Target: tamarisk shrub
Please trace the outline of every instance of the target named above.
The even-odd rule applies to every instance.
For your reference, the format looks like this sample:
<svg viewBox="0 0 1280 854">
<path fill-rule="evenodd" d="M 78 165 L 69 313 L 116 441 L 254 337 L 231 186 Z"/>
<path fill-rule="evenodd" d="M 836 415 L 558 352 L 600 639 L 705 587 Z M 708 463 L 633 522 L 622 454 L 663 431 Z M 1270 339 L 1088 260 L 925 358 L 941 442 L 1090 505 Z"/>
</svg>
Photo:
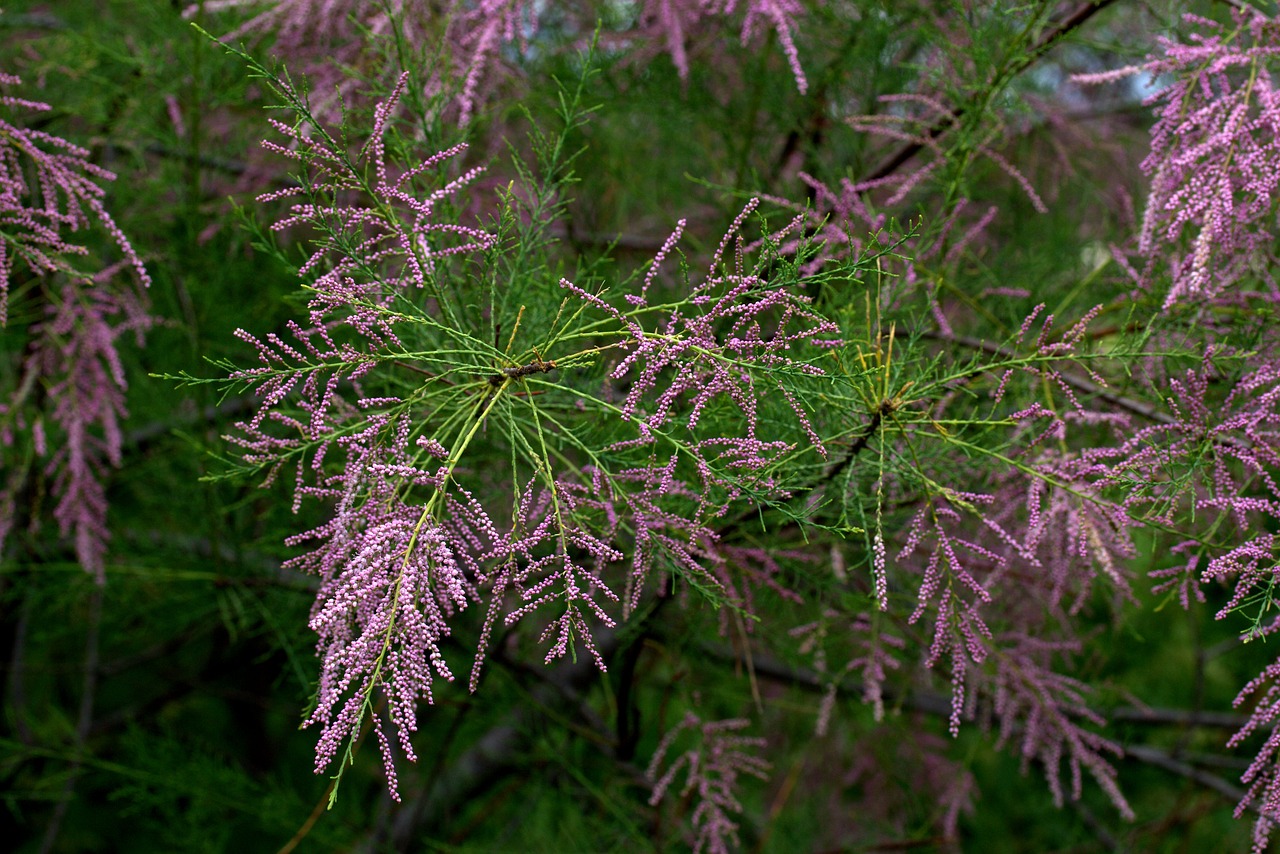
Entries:
<svg viewBox="0 0 1280 854">
<path fill-rule="evenodd" d="M 401 752 L 411 760 L 418 699 L 432 700 L 434 679 L 454 679 L 441 645 L 472 605 L 484 611 L 470 682 L 476 691 L 494 630 L 513 639 L 528 622 L 548 661 L 585 652 L 602 671 L 607 666 L 593 636 L 684 583 L 726 606 L 726 569 L 750 555 L 720 548 L 715 522 L 749 501 L 760 506 L 787 498 L 784 464 L 797 454 L 826 455 L 804 401 L 825 373 L 814 361 L 840 343 L 838 327 L 812 310 L 793 273 L 765 274 L 778 259 L 775 242 L 749 254 L 741 233 L 758 204 L 752 200 L 729 226 L 704 275 L 674 302 L 649 303 L 656 263 L 635 292 L 554 279 L 536 253 L 513 264 L 503 246 L 513 228 L 538 228 L 549 211 L 504 209 L 491 230 L 451 221 L 449 201 L 478 175 L 476 168 L 441 174 L 462 146 L 402 165 L 389 152 L 406 150 L 392 119 L 409 75 L 377 106 L 370 138 L 353 154 L 312 115 L 304 98 L 284 83 L 276 90 L 297 115 L 297 124 L 274 123 L 292 145 L 266 144 L 300 166 L 299 187 L 267 194 L 260 201 L 293 200 L 275 231 L 310 227 L 317 243 L 299 270 L 312 294 L 306 324 L 290 323 L 286 335 L 236 333 L 258 352 L 259 366 L 234 370 L 230 377 L 254 391 L 262 406 L 229 437 L 269 482 L 285 470 L 295 485 L 295 506 L 308 497 L 337 500 L 333 518 L 289 543 L 318 545 L 288 565 L 320 575 L 321 586 L 311 621 L 324 663 L 316 706 L 306 723 L 322 727 L 316 767 L 348 766 L 361 725 L 372 720 L 393 796 L 398 796 L 393 749 L 375 705 L 382 700 Z M 576 100 L 567 100 L 565 124 L 578 121 Z M 679 227 L 662 253 L 675 250 Z M 537 236 L 517 234 L 527 248 Z"/>
<path fill-rule="evenodd" d="M 1224 24 L 1192 16 L 1193 45 L 1167 37 L 1145 65 L 1077 78 L 1099 85 L 1133 73 L 1160 74 L 1147 172 L 1152 190 L 1131 241 L 1072 218 L 1065 241 L 1044 240 L 1027 222 L 1064 213 L 1067 178 L 1016 154 L 1045 147 L 1041 125 L 1064 121 L 1062 104 L 1040 99 L 1018 76 L 1096 13 L 1095 3 L 1061 16 L 1053 3 L 946 17 L 924 49 L 882 32 L 868 56 L 900 55 L 915 74 L 854 97 L 862 71 L 840 65 L 880 9 L 780 3 L 633 3 L 627 25 L 598 35 L 613 57 L 587 51 L 558 97 L 553 128 L 504 126 L 492 70 L 533 71 L 582 49 L 592 4 L 459 3 L 442 19 L 409 4 L 389 13 L 326 5 L 329 23 L 287 0 L 246 23 L 248 30 L 276 29 L 283 54 L 359 28 L 409 42 L 426 32 L 453 63 L 395 74 L 362 128 L 241 53 L 290 111 L 265 146 L 294 166 L 296 184 L 258 198 L 281 213 L 263 245 L 297 271 L 306 295 L 305 315 L 276 331 L 238 330 L 258 364 L 223 366 L 258 405 L 228 437 L 251 473 L 292 482 L 294 511 L 322 513 L 321 522 L 289 535 L 290 567 L 320 579 L 310 621 L 322 666 L 305 726 L 320 728 L 314 768 L 346 773 L 365 730 L 377 740 L 391 797 L 400 799 L 422 709 L 449 695 L 463 665 L 479 705 L 493 662 L 582 660 L 598 673 L 617 732 L 600 736 L 626 770 L 640 743 L 650 751 L 646 801 L 661 812 L 690 806 L 686 837 L 696 850 L 725 850 L 757 834 L 741 790 L 768 776 L 774 739 L 752 735 L 749 706 L 764 724 L 784 717 L 756 681 L 762 671 L 821 695 L 803 714 L 823 759 L 845 767 L 844 779 L 885 779 L 846 738 L 862 713 L 841 698 L 860 698 L 878 733 L 905 709 L 939 716 L 952 740 L 978 730 L 1041 774 L 1057 806 L 1098 789 L 1123 820 L 1140 815 L 1122 785 L 1123 736 L 1107 727 L 1112 696 L 1093 640 L 1160 595 L 1250 621 L 1245 638 L 1274 635 L 1276 380 L 1270 230 L 1274 222 L 1273 19 L 1240 9 Z M 591 87 L 606 73 L 616 94 L 643 87 L 659 42 L 683 81 L 695 73 L 706 19 L 741 13 L 744 42 L 770 29 L 786 60 L 780 77 L 812 113 L 784 125 L 785 109 L 763 119 L 734 100 L 738 81 L 776 92 L 779 68 L 731 69 L 718 82 L 742 149 L 705 167 L 733 202 L 667 203 L 638 264 L 589 248 L 578 218 L 595 200 L 570 200 L 594 132 Z M 1274 665 L 1240 692 L 1237 706 L 1261 698 L 1231 745 L 1267 739 L 1243 777 L 1258 851 L 1280 819 Z M 952 767 L 932 733 L 913 740 L 919 778 L 940 804 L 929 825 L 953 842 L 978 786 L 937 782 Z M 741 660 L 752 694 L 706 696 L 681 681 L 719 658 Z M 652 693 L 644 736 L 630 732 L 636 662 L 647 655 L 680 671 Z M 507 159 L 479 155 L 463 141 L 481 116 L 508 145 Z M 805 30 L 819 12 L 843 31 Z M 780 805 L 799 784 L 795 775 L 773 792 Z M 812 89 L 804 67 L 830 65 Z M 642 152 L 647 125 L 626 130 Z M 306 246 L 296 265 L 280 243 Z M 502 172 L 487 192 L 481 169 Z"/>
</svg>

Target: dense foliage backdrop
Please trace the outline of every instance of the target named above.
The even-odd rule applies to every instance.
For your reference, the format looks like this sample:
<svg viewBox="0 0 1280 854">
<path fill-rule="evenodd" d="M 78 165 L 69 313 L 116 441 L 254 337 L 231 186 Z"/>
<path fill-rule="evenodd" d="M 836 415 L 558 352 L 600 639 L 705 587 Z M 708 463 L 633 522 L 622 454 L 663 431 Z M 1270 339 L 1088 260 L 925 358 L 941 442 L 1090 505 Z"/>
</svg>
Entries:
<svg viewBox="0 0 1280 854">
<path fill-rule="evenodd" d="M 1137 851 L 1267 850 L 1280 812 L 1280 659 L 1275 648 L 1280 506 L 1280 286 L 1275 282 L 1280 168 L 1280 20 L 1273 2 L 721 0 L 248 0 L 75 2 L 7 4 L 0 16 L 0 789 L 15 851 L 266 850 Z"/>
</svg>

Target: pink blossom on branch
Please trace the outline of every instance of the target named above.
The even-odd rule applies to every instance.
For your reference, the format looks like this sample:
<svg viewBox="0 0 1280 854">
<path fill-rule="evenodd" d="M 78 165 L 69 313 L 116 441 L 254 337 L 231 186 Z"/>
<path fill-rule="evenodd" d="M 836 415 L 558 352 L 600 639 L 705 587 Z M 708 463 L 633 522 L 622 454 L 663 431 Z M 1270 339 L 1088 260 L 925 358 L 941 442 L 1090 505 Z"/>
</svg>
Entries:
<svg viewBox="0 0 1280 854">
<path fill-rule="evenodd" d="M 446 93 L 453 98 L 459 124 L 467 125 L 484 96 L 483 86 L 493 84 L 494 70 L 505 47 L 516 44 L 524 53 L 539 27 L 538 5 L 528 0 L 452 0 L 444 5 L 421 0 L 399 0 L 389 4 L 349 0 L 215 0 L 186 8 L 185 17 L 245 8 L 262 10 L 224 38 L 275 35 L 271 48 L 295 70 L 306 74 L 317 97 L 315 113 L 326 120 L 337 119 L 340 105 L 360 95 L 351 77 L 343 72 L 344 67 L 366 67 L 377 58 L 375 41 L 398 34 L 412 48 L 443 41 L 447 54 L 441 64 L 425 71 L 423 95 L 430 99 Z M 373 76 L 382 77 L 385 69 L 374 69 Z"/>
<path fill-rule="evenodd" d="M 1146 63 L 1103 73 L 1077 76 L 1079 82 L 1101 84 L 1140 74 L 1165 85 L 1145 101 L 1156 109 L 1150 152 L 1141 165 L 1152 181 L 1136 249 L 1145 262 L 1139 282 L 1147 287 L 1161 270 L 1173 281 L 1163 305 L 1166 309 L 1178 302 L 1210 299 L 1257 270 L 1270 282 L 1266 267 L 1275 263 L 1274 240 L 1277 194 L 1280 188 L 1280 92 L 1274 82 L 1274 69 L 1280 57 L 1280 21 L 1237 7 L 1228 26 L 1189 13 L 1183 19 L 1195 29 L 1188 44 L 1164 36 L 1158 39 L 1164 54 L 1151 56 Z"/>
<path fill-rule="evenodd" d="M 753 753 L 766 745 L 766 739 L 735 734 L 751 725 L 748 720 L 739 719 L 705 722 L 693 712 L 687 712 L 683 720 L 665 734 L 649 765 L 647 776 L 653 785 L 649 803 L 654 806 L 662 802 L 683 770 L 685 783 L 678 791 L 683 796 L 692 796 L 696 804 L 691 820 L 695 835 L 692 848 L 696 852 L 707 851 L 711 854 L 727 854 L 739 843 L 738 824 L 731 817 L 744 811 L 735 791 L 741 774 L 766 779 L 771 765 Z M 686 731 L 692 734 L 694 743 L 684 751 L 672 757 L 673 749 Z"/>
<path fill-rule="evenodd" d="M 585 488 L 562 479 L 539 493 L 530 486 L 518 498 L 512 534 L 485 556 L 500 567 L 496 588 L 519 591 L 520 604 L 506 615 L 503 622 L 510 627 L 544 606 L 560 611 L 560 616 L 551 621 L 538 640 L 551 643 L 544 662 L 576 654 L 576 643 L 581 643 L 602 672 L 607 668 L 592 638 L 591 624 L 617 625 L 600 602 L 619 602 L 619 595 L 608 586 L 605 575 L 609 566 L 622 560 L 624 555 L 610 543 L 612 530 L 593 531 L 576 521 L 584 513 L 601 506 Z"/>
<path fill-rule="evenodd" d="M 1062 765 L 1071 778 L 1070 797 L 1079 798 L 1082 774 L 1090 774 L 1126 816 L 1130 810 L 1119 791 L 1110 755 L 1116 747 L 1097 732 L 1105 722 L 1091 710 L 1088 686 L 1070 677 L 1068 655 L 1078 650 L 1073 619 L 1100 579 L 1113 585 L 1117 603 L 1131 597 L 1124 561 L 1135 553 L 1128 532 L 1139 525 L 1088 472 L 1079 471 L 1070 441 L 1113 427 L 1119 436 L 1131 435 L 1094 410 L 1099 401 L 1080 395 L 1079 374 L 1096 395 L 1107 389 L 1103 377 L 1087 365 L 1086 332 L 1097 311 L 1060 330 L 1040 306 L 1033 311 L 1007 346 L 971 343 L 997 358 L 969 363 L 990 378 L 989 394 L 979 410 L 1011 428 L 999 451 L 945 428 L 907 432 L 902 440 L 883 429 L 876 441 L 914 443 L 912 460 L 928 459 L 922 447 L 933 437 L 948 451 L 938 469 L 899 470 L 878 486 L 894 499 L 915 505 L 914 517 L 900 531 L 887 585 L 892 602 L 915 601 L 907 623 L 924 624 L 925 666 L 938 669 L 951 683 L 950 732 L 955 736 L 966 720 L 995 718 L 1004 743 L 1015 746 L 1025 762 L 1039 762 L 1057 799 L 1068 797 Z M 901 405 L 895 420 L 929 427 L 932 418 L 953 417 L 952 380 L 939 389 L 913 388 L 923 399 Z M 951 449 L 962 449 L 968 461 L 987 454 L 1001 463 L 994 473 L 984 466 L 956 465 Z M 1060 398 L 1056 411 L 1037 400 Z"/>
<path fill-rule="evenodd" d="M 1055 656 L 1079 653 L 1080 643 L 1073 641 L 1059 642 L 1021 635 L 999 638 L 995 672 L 990 677 L 995 713 L 1000 719 L 999 743 L 1015 742 L 1025 770 L 1032 758 L 1040 761 L 1056 805 L 1063 804 L 1062 765 L 1067 765 L 1073 801 L 1081 797 L 1083 772 L 1087 771 L 1107 794 L 1122 816 L 1132 821 L 1135 814 L 1117 785 L 1117 772 L 1105 755 L 1123 756 L 1121 746 L 1084 726 L 1102 727 L 1106 721 L 1089 706 L 1090 687 L 1078 679 L 1055 671 L 1052 660 Z"/>
<path fill-rule="evenodd" d="M 402 73 L 390 95 L 376 106 L 368 141 L 354 160 L 332 137 L 272 120 L 272 125 L 291 141 L 288 145 L 264 140 L 263 147 L 308 168 L 307 186 L 262 194 L 257 201 L 267 202 L 306 194 L 309 200 L 292 206 L 288 215 L 271 226 L 276 232 L 300 224 L 321 224 L 343 231 L 359 242 L 355 250 L 329 242 L 322 243 L 298 272 L 303 275 L 332 261 L 317 281 L 322 294 L 312 309 L 323 310 L 328 301 L 343 305 L 357 305 L 360 297 L 383 304 L 404 285 L 427 288 L 429 275 L 437 258 L 485 249 L 494 239 L 481 229 L 445 221 L 435 215 L 437 206 L 474 180 L 484 171 L 476 167 L 426 194 L 418 191 L 415 186 L 445 162 L 466 150 L 464 143 L 436 153 L 394 175 L 386 162 L 385 137 L 409 79 L 408 72 Z M 385 263 L 391 271 L 390 279 L 382 279 L 380 291 L 358 271 L 370 261 Z M 318 196 L 334 199 L 331 204 L 317 205 L 311 200 Z M 373 181 L 363 170 L 372 166 Z"/>
<path fill-rule="evenodd" d="M 715 461 L 746 472 L 761 469 L 786 448 L 785 443 L 758 437 L 759 410 L 767 390 L 779 392 L 813 447 L 824 457 L 826 452 L 803 406 L 783 381 L 784 376 L 821 377 L 825 372 L 794 354 L 804 345 L 825 350 L 839 345 L 840 328 L 811 309 L 809 297 L 770 285 L 759 273 L 746 271 L 746 245 L 738 232 L 759 203 L 754 198 L 740 213 L 722 239 L 705 278 L 691 289 L 691 308 L 658 312 L 652 320 L 654 331 L 644 328 L 636 318 L 649 308 L 645 295 L 626 297 L 637 308 L 626 315 L 601 298 L 564 279 L 561 286 L 612 315 L 621 324 L 619 349 L 625 354 L 611 372 L 611 379 L 630 378 L 631 384 L 619 415 L 642 426 L 642 438 L 667 429 L 679 410 L 686 429 L 695 431 L 706 408 L 724 397 L 738 407 L 744 417 L 745 436 L 707 439 L 692 447 L 704 483 L 719 480 L 713 472 Z M 735 242 L 734 254 L 726 259 L 726 250 Z"/>
<path fill-rule="evenodd" d="M 72 271 L 70 256 L 88 256 L 89 248 L 68 239 L 68 234 L 98 226 L 110 235 L 145 287 L 151 281 L 139 256 L 106 209 L 104 202 L 106 192 L 101 183 L 115 180 L 115 174 L 89 161 L 90 151 L 51 134 L 17 125 L 0 115 L 0 225 L 7 234 L 0 242 L 0 326 L 4 326 L 11 277 L 16 262 L 20 261 L 35 275 Z M 51 105 L 0 93 L 0 105 L 8 114 L 18 111 L 49 112 Z M 22 80 L 17 76 L 0 72 L 0 86 L 18 86 Z"/>
<path fill-rule="evenodd" d="M 862 685 L 862 701 L 871 707 L 877 724 L 885 719 L 884 688 L 889 672 L 901 669 L 902 662 L 898 656 L 906 647 L 906 640 L 885 631 L 881 615 L 857 614 L 852 621 L 842 621 L 837 611 L 827 608 L 817 621 L 791 629 L 789 634 L 800 640 L 798 652 L 811 657 L 813 668 L 827 688 L 819 708 L 815 734 L 821 736 L 826 735 L 832 719 L 838 684 L 846 676 L 856 673 Z M 831 669 L 828 646 L 852 647 L 852 656 L 840 669 Z"/>
</svg>

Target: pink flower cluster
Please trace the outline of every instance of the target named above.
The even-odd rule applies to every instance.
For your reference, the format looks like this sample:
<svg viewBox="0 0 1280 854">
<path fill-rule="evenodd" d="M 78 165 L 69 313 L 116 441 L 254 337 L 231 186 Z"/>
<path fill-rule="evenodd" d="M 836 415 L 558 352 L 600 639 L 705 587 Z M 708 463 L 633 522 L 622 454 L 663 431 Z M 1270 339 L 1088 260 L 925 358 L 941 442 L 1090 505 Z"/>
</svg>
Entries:
<svg viewBox="0 0 1280 854">
<path fill-rule="evenodd" d="M 790 409 L 812 446 L 823 456 L 827 453 L 803 406 L 792 390 L 796 377 L 819 377 L 824 371 L 794 355 L 804 346 L 831 348 L 840 345 L 840 328 L 811 310 L 808 297 L 771 285 L 758 273 L 745 270 L 746 247 L 739 231 L 760 202 L 754 198 L 740 213 L 720 242 L 706 277 L 690 290 L 693 311 L 678 308 L 656 315 L 656 329 L 646 329 L 636 317 L 649 308 L 646 293 L 652 278 L 647 278 L 640 294 L 626 297 L 637 308 L 628 314 L 565 279 L 561 286 L 612 315 L 621 325 L 623 357 L 609 375 L 613 380 L 629 379 L 629 389 L 618 414 L 636 425 L 643 445 L 656 443 L 656 435 L 674 428 L 676 410 L 689 413 L 681 419 L 687 431 L 695 431 L 705 410 L 720 398 L 726 398 L 742 412 L 745 436 L 697 439 L 690 447 L 704 485 L 728 485 L 733 498 L 740 492 L 714 473 L 715 463 L 744 472 L 763 471 L 789 447 L 786 442 L 759 437 L 759 413 L 766 394 L 776 391 Z M 681 232 L 682 224 L 656 257 L 655 270 Z M 731 267 L 724 252 L 737 239 Z M 785 240 L 788 228 L 778 234 Z M 798 217 L 789 228 L 799 227 Z"/>
<path fill-rule="evenodd" d="M 1211 299 L 1242 279 L 1256 275 L 1266 283 L 1272 299 L 1280 291 L 1269 269 L 1276 261 L 1273 237 L 1280 177 L 1280 90 L 1274 85 L 1272 66 L 1280 56 L 1280 21 L 1237 8 L 1229 26 L 1191 14 L 1184 18 L 1195 29 L 1188 44 L 1166 36 L 1159 39 L 1163 52 L 1144 63 L 1104 73 L 1078 76 L 1078 82 L 1103 84 L 1138 74 L 1160 83 L 1160 89 L 1146 101 L 1157 109 L 1150 152 L 1141 165 L 1152 181 L 1136 249 L 1146 264 L 1139 274 L 1140 283 L 1149 287 L 1158 273 L 1173 280 L 1164 302 L 1166 309 L 1179 302 Z"/>
<path fill-rule="evenodd" d="M 36 275 L 74 271 L 70 257 L 89 255 L 88 247 L 71 241 L 67 234 L 92 228 L 95 224 L 110 234 L 144 286 L 151 282 L 142 261 L 105 207 L 103 182 L 113 181 L 116 175 L 90 161 L 90 151 L 51 134 L 14 123 L 0 115 L 0 226 L 6 231 L 6 239 L 0 242 L 0 326 L 4 326 L 11 277 L 16 262 L 20 261 Z M 20 111 L 49 112 L 51 105 L 0 92 L 0 105 L 9 113 Z M 17 86 L 22 82 L 18 76 L 0 72 L 0 86 Z"/>
</svg>

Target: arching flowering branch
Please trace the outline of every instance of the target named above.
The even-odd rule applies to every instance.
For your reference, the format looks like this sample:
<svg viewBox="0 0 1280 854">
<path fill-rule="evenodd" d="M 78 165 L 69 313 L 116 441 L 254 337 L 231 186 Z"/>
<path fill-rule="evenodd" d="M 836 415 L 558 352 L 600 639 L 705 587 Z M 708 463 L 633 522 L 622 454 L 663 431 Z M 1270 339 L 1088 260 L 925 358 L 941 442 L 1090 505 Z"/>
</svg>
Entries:
<svg viewBox="0 0 1280 854">
<path fill-rule="evenodd" d="M 323 727 L 316 751 L 316 771 L 322 771 L 336 758 L 343 741 L 349 742 L 343 765 L 350 761 L 351 744 L 363 720 L 372 717 L 392 796 L 399 799 L 391 744 L 373 707 L 376 689 L 382 691 L 401 751 L 412 762 L 415 756 L 410 737 L 417 727 L 416 709 L 420 698 L 431 703 L 434 678 L 454 679 L 439 647 L 450 633 L 449 618 L 469 603 L 469 585 L 454 555 L 458 547 L 425 508 L 397 499 L 406 477 L 416 485 L 439 488 L 443 476 L 413 468 L 407 446 L 408 424 L 403 420 L 392 426 L 396 439 L 388 446 L 366 444 L 378 434 L 374 429 L 342 442 L 350 455 L 344 493 L 333 518 L 318 529 L 290 538 L 291 545 L 321 538 L 320 548 L 288 564 L 319 573 L 323 582 L 309 624 L 319 637 L 318 650 L 323 663 L 315 708 L 305 723 Z"/>
<path fill-rule="evenodd" d="M 529 38 L 537 32 L 539 22 L 537 5 L 529 0 L 480 0 L 471 8 L 463 8 L 462 4 L 456 4 L 454 11 L 456 22 L 452 30 L 457 41 L 459 50 L 466 58 L 460 65 L 458 76 L 463 80 L 462 88 L 457 98 L 460 124 L 466 124 L 471 120 L 479 99 L 479 84 L 505 45 L 518 45 L 522 53 L 527 52 Z"/>
<path fill-rule="evenodd" d="M 525 353 L 512 353 L 525 310 L 508 320 L 496 298 L 481 317 L 459 298 L 474 275 L 494 275 L 485 265 L 514 263 L 494 252 L 495 236 L 450 219 L 448 202 L 478 171 L 450 179 L 435 176 L 462 147 L 445 150 L 402 169 L 390 160 L 388 135 L 408 77 L 375 110 L 370 139 L 355 150 L 322 126 L 287 82 L 276 86 L 299 120 L 274 126 L 291 141 L 267 147 L 302 167 L 298 187 L 264 195 L 261 202 L 294 202 L 274 230 L 311 229 L 314 245 L 299 271 L 310 292 L 307 320 L 264 335 L 235 333 L 256 350 L 259 366 L 232 370 L 229 378 L 257 393 L 261 406 L 228 438 L 269 482 L 286 466 L 293 470 L 295 511 L 305 497 L 337 502 L 330 519 L 287 541 L 310 549 L 288 563 L 322 579 L 311 621 L 323 663 L 318 699 L 306 722 L 321 729 L 315 768 L 345 770 L 362 725 L 373 724 L 393 796 L 397 793 L 395 755 L 411 758 L 418 702 L 434 702 L 437 682 L 454 678 L 442 647 L 471 603 L 484 603 L 470 685 L 476 691 L 497 628 L 516 642 L 530 624 L 547 663 L 584 652 L 601 671 L 609 667 L 594 635 L 611 628 L 666 579 L 682 577 L 723 605 L 746 607 L 751 585 L 771 583 L 769 561 L 743 548 L 721 550 L 711 523 L 737 498 L 771 499 L 782 494 L 775 469 L 782 456 L 800 447 L 824 451 L 803 396 L 826 375 L 809 360 L 838 345 L 838 326 L 816 314 L 789 274 L 773 285 L 762 273 L 774 258 L 760 258 L 751 270 L 741 232 L 754 202 L 733 222 L 702 281 L 665 305 L 652 305 L 657 263 L 636 294 L 623 294 L 627 313 L 566 282 L 584 301 L 575 312 L 567 301 Z M 602 353 L 621 354 L 614 381 L 638 377 L 625 401 L 606 389 L 586 392 L 575 375 Z M 608 438 L 594 445 L 580 438 L 582 425 L 608 412 Z M 485 449 L 497 443 L 511 461 L 508 477 L 490 465 Z M 478 487 L 496 477 L 508 501 L 478 501 Z M 542 267 L 518 275 L 548 284 Z M 664 382 L 668 390 L 654 403 L 648 392 Z M 495 330 L 509 322 L 505 350 Z M 589 306 L 605 309 L 605 318 L 592 320 Z M 657 260 L 674 251 L 675 236 Z"/>
<path fill-rule="evenodd" d="M 29 325 L 26 353 L 17 372 L 18 383 L 0 404 L 0 467 L 7 469 L 0 487 L 0 548 L 18 512 L 19 497 L 36 471 L 13 448 L 18 434 L 28 430 L 33 453 L 48 460 L 43 467 L 57 501 L 52 512 L 62 535 L 72 540 L 77 561 L 102 584 L 105 580 L 105 554 L 109 537 L 105 483 L 109 469 L 121 465 L 127 379 L 116 340 L 131 332 L 141 347 L 143 332 L 153 324 L 141 293 L 115 283 L 122 268 L 130 267 L 143 287 L 152 282 L 139 256 L 105 207 L 105 184 L 116 175 L 92 162 L 88 150 L 50 133 L 22 126 L 0 115 L 0 328 L 6 323 L 14 273 L 23 269 L 45 288 L 20 295 L 21 305 L 36 319 Z M 100 263 L 89 246 L 70 237 L 96 228 L 107 233 L 124 258 L 119 263 Z M 50 112 L 50 105 L 0 93 L 2 112 Z M 0 72 L 0 86 L 19 86 L 19 77 Z M 89 272 L 77 268 L 82 258 L 99 268 Z"/>
<path fill-rule="evenodd" d="M 449 498 L 456 467 L 495 402 L 481 362 L 491 352 L 457 324 L 452 295 L 437 284 L 452 266 L 491 246 L 495 238 L 481 228 L 456 223 L 447 212 L 451 198 L 480 172 L 473 168 L 450 180 L 437 174 L 463 147 L 448 148 L 404 167 L 389 156 L 386 139 L 408 76 L 403 74 L 390 96 L 376 106 L 369 139 L 354 151 L 316 120 L 302 97 L 284 80 L 275 86 L 299 123 L 272 123 L 292 143 L 264 145 L 303 168 L 299 186 L 263 195 L 260 201 L 295 200 L 274 230 L 310 229 L 315 243 L 299 272 L 311 293 L 306 324 L 289 321 L 284 332 L 258 336 L 239 329 L 235 335 L 256 349 L 259 366 L 232 370 L 229 378 L 256 393 L 260 407 L 228 436 L 247 464 L 271 482 L 285 465 L 294 471 L 294 511 L 307 498 L 337 501 L 329 520 L 285 541 L 311 549 L 287 562 L 287 566 L 319 575 L 320 586 L 310 619 L 322 665 L 316 703 L 305 724 L 322 728 L 315 753 L 317 773 L 337 762 L 339 779 L 349 765 L 362 725 L 372 722 L 392 795 L 398 797 L 395 755 L 413 759 L 418 702 L 433 702 L 435 681 L 454 679 L 441 647 L 459 613 L 479 598 L 473 528 L 492 530 L 492 523 Z"/>
</svg>

